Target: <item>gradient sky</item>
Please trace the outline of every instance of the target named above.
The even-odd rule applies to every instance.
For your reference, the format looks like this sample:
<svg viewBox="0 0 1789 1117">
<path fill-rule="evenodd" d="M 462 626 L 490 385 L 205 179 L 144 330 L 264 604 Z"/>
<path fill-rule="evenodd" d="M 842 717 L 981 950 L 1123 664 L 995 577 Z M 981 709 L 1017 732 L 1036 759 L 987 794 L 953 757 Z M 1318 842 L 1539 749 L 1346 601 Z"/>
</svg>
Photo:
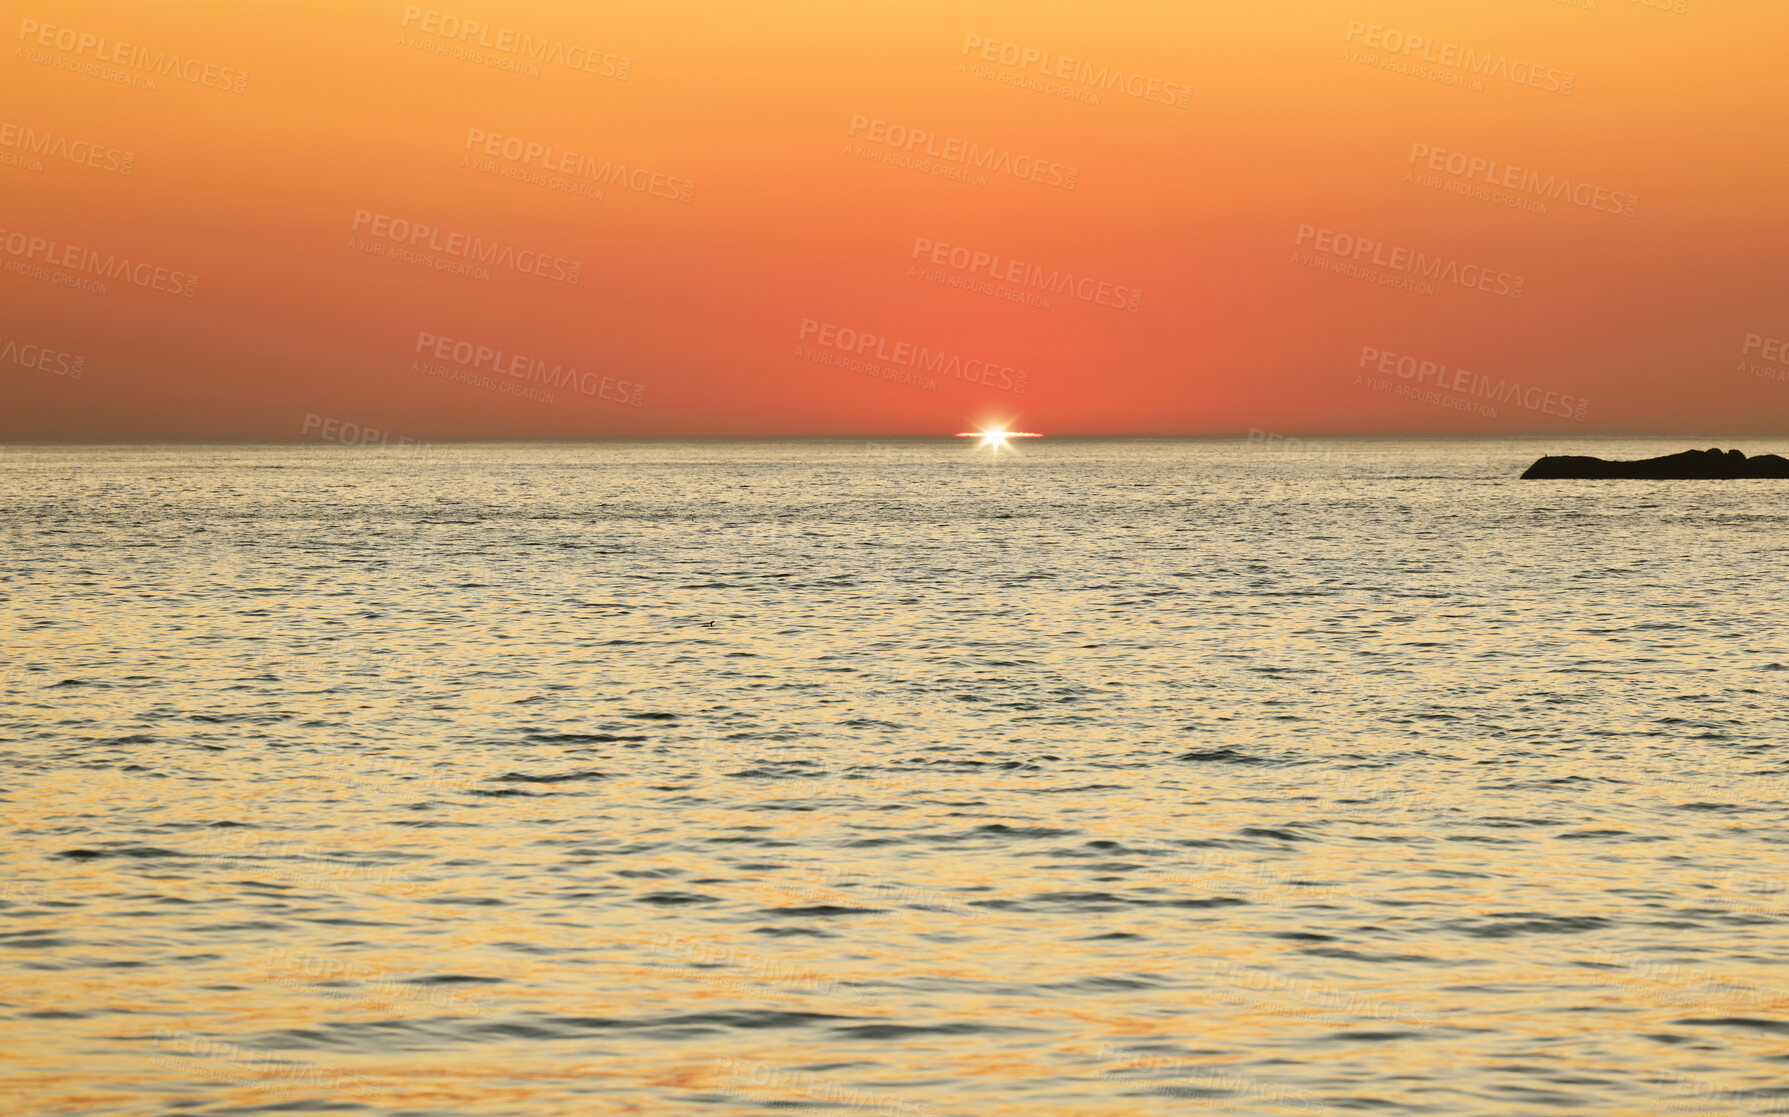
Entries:
<svg viewBox="0 0 1789 1117">
<path fill-rule="evenodd" d="M 1470 0 L 1237 0 L 1111 5 L 947 2 L 593 5 L 557 0 L 506 2 L 59 3 L 9 5 L 0 99 L 0 440 L 364 438 L 949 433 L 994 420 L 1052 434 L 1782 432 L 1789 417 L 1789 125 L 1789 10 L 1776 0 Z M 994 257 L 1076 279 L 1078 292 L 989 279 Z M 382 216 L 439 231 L 402 260 Z M 996 153 L 984 181 L 965 181 L 955 153 L 969 142 Z M 482 275 L 459 274 L 461 236 L 499 247 Z M 878 123 L 931 133 L 931 151 L 904 155 Z M 484 156 L 480 133 L 541 145 L 538 155 Z M 964 248 L 972 269 L 932 264 L 927 244 Z M 1443 269 L 1414 290 L 1405 260 Z M 865 333 L 880 338 L 853 368 L 843 363 Z M 1360 237 L 1379 245 L 1345 275 Z"/>
</svg>

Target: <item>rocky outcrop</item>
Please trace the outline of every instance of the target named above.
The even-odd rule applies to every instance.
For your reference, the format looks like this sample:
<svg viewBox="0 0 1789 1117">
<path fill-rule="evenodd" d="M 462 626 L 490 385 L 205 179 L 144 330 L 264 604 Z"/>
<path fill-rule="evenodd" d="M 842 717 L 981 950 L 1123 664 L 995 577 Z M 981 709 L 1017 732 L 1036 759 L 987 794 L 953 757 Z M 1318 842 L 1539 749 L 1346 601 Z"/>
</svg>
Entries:
<svg viewBox="0 0 1789 1117">
<path fill-rule="evenodd" d="M 1739 450 L 1710 449 L 1705 451 L 1688 451 L 1660 457 L 1631 461 L 1611 461 L 1589 456 L 1552 455 L 1541 457 L 1522 474 L 1523 479 L 1708 479 L 1789 478 L 1789 458 L 1768 454 L 1749 457 Z"/>
</svg>

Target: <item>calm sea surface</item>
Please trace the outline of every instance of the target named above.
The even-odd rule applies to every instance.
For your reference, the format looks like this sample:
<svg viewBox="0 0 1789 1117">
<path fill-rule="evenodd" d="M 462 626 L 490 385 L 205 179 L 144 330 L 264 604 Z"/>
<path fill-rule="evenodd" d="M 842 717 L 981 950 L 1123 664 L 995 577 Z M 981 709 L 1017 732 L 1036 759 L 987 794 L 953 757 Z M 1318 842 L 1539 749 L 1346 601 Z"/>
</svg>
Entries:
<svg viewBox="0 0 1789 1117">
<path fill-rule="evenodd" d="M 993 458 L 964 441 L 342 447 L 8 448 L 0 458 L 0 1018 L 0 1111 L 56 1113 L 699 1114 L 1631 1114 L 1789 1112 L 1789 486 L 1779 482 L 1517 482 L 1520 469 L 1546 450 L 1642 457 L 1714 441 L 1084 442 L 1044 439 Z"/>
</svg>

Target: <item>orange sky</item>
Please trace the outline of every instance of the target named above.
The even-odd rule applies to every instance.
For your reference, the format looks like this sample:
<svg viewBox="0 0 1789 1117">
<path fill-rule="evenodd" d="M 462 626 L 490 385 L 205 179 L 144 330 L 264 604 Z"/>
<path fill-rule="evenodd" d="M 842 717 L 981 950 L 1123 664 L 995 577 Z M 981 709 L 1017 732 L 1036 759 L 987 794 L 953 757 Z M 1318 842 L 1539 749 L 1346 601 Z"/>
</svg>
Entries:
<svg viewBox="0 0 1789 1117">
<path fill-rule="evenodd" d="M 1233 0 L 1111 5 L 957 2 L 600 5 L 568 2 L 58 3 L 13 5 L 0 77 L 0 439 L 341 439 L 648 435 L 950 433 L 993 418 L 1045 433 L 1783 432 L 1789 413 L 1788 9 L 1776 0 L 1459 0 Z"/>
</svg>

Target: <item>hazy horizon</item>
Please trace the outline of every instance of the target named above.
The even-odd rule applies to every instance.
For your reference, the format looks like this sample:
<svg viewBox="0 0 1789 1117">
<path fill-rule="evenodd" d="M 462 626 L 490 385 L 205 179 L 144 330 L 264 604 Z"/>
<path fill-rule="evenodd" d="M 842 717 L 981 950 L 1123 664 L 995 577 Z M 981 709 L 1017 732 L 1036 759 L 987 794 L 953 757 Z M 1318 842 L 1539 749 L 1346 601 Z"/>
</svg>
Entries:
<svg viewBox="0 0 1789 1117">
<path fill-rule="evenodd" d="M 950 445 L 958 436 L 951 434 L 845 432 L 839 433 L 743 434 L 599 434 L 572 436 L 465 438 L 440 437 L 414 438 L 392 434 L 389 438 L 369 441 L 295 437 L 286 438 L 138 439 L 53 440 L 16 438 L 0 444 L 0 451 L 8 447 L 88 446 L 272 446 L 337 445 L 344 449 L 396 449 L 414 445 L 444 445 L 563 444 L 625 442 L 930 441 Z M 1713 439 L 1722 449 L 1737 448 L 1750 454 L 1762 452 L 1731 444 L 1739 440 L 1789 442 L 1789 434 L 1773 433 L 1645 432 L 1602 432 L 1575 434 L 1549 432 L 1473 433 L 1311 433 L 1242 431 L 1201 433 L 1094 433 L 1045 435 L 1049 442 L 1098 441 L 1186 441 L 1239 442 L 1270 448 L 1286 441 L 1447 441 L 1451 442 L 1528 441 L 1599 443 L 1680 440 L 1684 449 L 1707 449 Z M 1250 439 L 1255 433 L 1270 434 L 1273 441 Z"/>
</svg>

